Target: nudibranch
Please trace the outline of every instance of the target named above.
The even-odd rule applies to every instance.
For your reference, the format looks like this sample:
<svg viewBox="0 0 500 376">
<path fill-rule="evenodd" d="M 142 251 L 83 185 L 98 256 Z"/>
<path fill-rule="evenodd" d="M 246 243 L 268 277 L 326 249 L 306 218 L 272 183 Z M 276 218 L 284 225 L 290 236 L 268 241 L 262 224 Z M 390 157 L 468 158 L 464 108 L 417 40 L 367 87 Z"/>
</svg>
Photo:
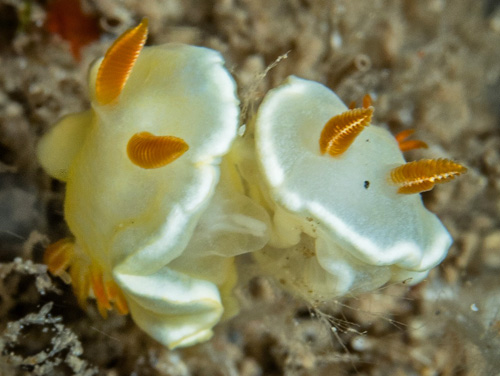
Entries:
<svg viewBox="0 0 500 376">
<path fill-rule="evenodd" d="M 291 76 L 279 87 L 267 93 L 253 121 L 258 172 L 261 177 L 260 198 L 272 216 L 272 237 L 269 246 L 255 254 L 260 264 L 290 289 L 311 300 L 320 301 L 348 293 L 375 289 L 387 282 L 408 280 L 412 284 L 422 281 L 430 269 L 442 262 L 453 240 L 438 218 L 424 207 L 420 194 L 409 194 L 431 189 L 434 184 L 448 180 L 465 171 L 465 167 L 446 159 L 416 161 L 406 164 L 396 138 L 382 127 L 370 124 L 373 111 L 370 100 L 365 100 L 364 107 L 350 109 L 330 90 L 321 84 Z M 408 146 L 424 146 L 423 142 L 417 144 Z"/>
<path fill-rule="evenodd" d="M 179 44 L 144 47 L 147 35 L 147 20 L 143 20 L 138 26 L 127 31 L 114 42 L 104 57 L 95 62 L 89 72 L 91 108 L 87 111 L 65 117 L 42 138 L 38 147 L 38 158 L 43 168 L 53 177 L 66 182 L 65 218 L 73 237 L 55 243 L 46 250 L 45 259 L 53 274 L 65 275 L 67 267 L 77 299 L 84 305 L 89 294 L 93 294 L 103 317 L 113 305 L 120 313 L 130 312 L 135 322 L 155 339 L 171 348 L 191 345 L 210 338 L 215 323 L 235 310 L 226 308 L 236 276 L 232 256 L 261 248 L 267 241 L 266 214 L 238 191 L 234 178 L 219 182 L 221 158 L 227 153 L 237 133 L 239 106 L 235 85 L 219 53 L 210 49 Z M 230 256 L 221 251 L 228 242 L 232 247 Z"/>
</svg>

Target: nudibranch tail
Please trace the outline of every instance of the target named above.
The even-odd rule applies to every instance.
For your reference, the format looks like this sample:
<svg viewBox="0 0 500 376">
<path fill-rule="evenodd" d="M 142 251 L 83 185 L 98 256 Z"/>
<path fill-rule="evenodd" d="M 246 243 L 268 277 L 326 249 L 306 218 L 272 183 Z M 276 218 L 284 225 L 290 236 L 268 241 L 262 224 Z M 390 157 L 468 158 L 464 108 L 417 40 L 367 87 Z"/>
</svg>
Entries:
<svg viewBox="0 0 500 376">
<path fill-rule="evenodd" d="M 145 17 L 139 25 L 123 33 L 112 45 L 108 50 L 98 70 L 96 81 L 96 98 L 99 104 L 103 105 L 108 104 L 118 97 L 126 83 L 135 62 L 146 41 L 148 29 L 148 22 Z"/>
<path fill-rule="evenodd" d="M 419 140 L 406 140 L 409 136 L 413 134 L 415 131 L 414 129 L 407 129 L 402 131 L 395 135 L 396 141 L 398 142 L 399 148 L 402 152 L 420 148 L 428 148 L 428 144 L 423 141 Z"/>
<path fill-rule="evenodd" d="M 68 238 L 64 238 L 54 243 L 49 245 L 46 249 L 43 258 L 43 262 L 47 265 L 48 269 L 53 275 L 57 276 L 62 274 L 70 265 L 72 261 L 74 254 L 74 245 L 73 241 Z"/>
<path fill-rule="evenodd" d="M 371 107 L 352 109 L 331 118 L 324 127 L 321 133 L 319 143 L 321 154 L 328 153 L 333 156 L 338 156 L 346 151 L 363 129 L 370 124 L 374 109 Z"/>
<path fill-rule="evenodd" d="M 186 142 L 180 138 L 172 136 L 156 136 L 148 132 L 141 132 L 133 135 L 130 139 L 127 146 L 127 153 L 130 160 L 139 167 L 146 169 L 152 169 L 162 167 L 172 162 L 184 154 L 189 148 Z"/>
<path fill-rule="evenodd" d="M 410 162 L 395 168 L 390 173 L 390 177 L 393 183 L 399 186 L 398 193 L 407 194 L 418 193 L 431 190 L 435 184 L 446 182 L 467 171 L 466 167 L 448 159 L 428 159 Z"/>
</svg>

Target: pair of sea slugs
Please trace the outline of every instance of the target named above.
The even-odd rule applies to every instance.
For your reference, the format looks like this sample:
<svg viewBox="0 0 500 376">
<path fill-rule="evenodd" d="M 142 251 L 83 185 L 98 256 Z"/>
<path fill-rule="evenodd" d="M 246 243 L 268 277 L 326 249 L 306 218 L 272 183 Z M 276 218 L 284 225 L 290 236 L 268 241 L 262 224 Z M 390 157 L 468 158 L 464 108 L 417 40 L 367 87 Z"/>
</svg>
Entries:
<svg viewBox="0 0 500 376">
<path fill-rule="evenodd" d="M 130 312 L 137 325 L 167 347 L 188 346 L 211 338 L 213 325 L 236 312 L 238 304 L 231 293 L 237 279 L 236 256 L 251 252 L 263 273 L 271 274 L 292 292 L 312 302 L 323 301 L 352 292 L 372 290 L 392 280 L 418 282 L 445 257 L 452 238 L 435 215 L 425 209 L 419 193 L 465 172 L 465 167 L 446 159 L 430 159 L 405 163 L 401 150 L 425 146 L 422 141 L 407 140 L 408 130 L 395 137 L 382 127 L 370 125 L 373 111 L 370 98 L 366 97 L 361 108 L 348 108 L 331 90 L 320 84 L 292 76 L 266 95 L 259 109 L 246 126 L 245 132 L 239 132 L 239 106 L 235 84 L 218 52 L 205 48 L 176 44 L 143 48 L 147 35 L 147 19 L 123 34 L 90 69 L 91 109 L 64 118 L 41 139 L 38 149 L 39 161 L 48 174 L 66 183 L 65 218 L 73 235 L 49 246 L 44 254 L 49 271 L 70 281 L 82 306 L 92 294 L 103 317 L 114 307 L 122 314 Z"/>
</svg>

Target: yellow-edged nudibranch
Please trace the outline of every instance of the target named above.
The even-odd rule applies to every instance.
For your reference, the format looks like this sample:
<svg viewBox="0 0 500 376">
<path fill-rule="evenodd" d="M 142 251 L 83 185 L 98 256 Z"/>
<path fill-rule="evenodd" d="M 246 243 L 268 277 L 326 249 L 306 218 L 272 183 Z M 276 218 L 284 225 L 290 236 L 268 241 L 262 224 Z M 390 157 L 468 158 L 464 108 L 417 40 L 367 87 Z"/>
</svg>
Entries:
<svg viewBox="0 0 500 376">
<path fill-rule="evenodd" d="M 66 183 L 65 217 L 73 237 L 51 244 L 45 254 L 45 260 L 53 274 L 65 275 L 68 268 L 73 288 L 81 305 L 85 305 L 88 296 L 93 294 L 103 317 L 113 306 L 121 313 L 130 312 L 135 322 L 155 339 L 171 348 L 191 345 L 210 338 L 213 325 L 236 310 L 230 292 L 236 280 L 233 255 L 261 249 L 267 241 L 266 213 L 238 191 L 238 182 L 234 179 L 230 167 L 221 178 L 220 160 L 228 151 L 237 133 L 239 108 L 235 85 L 219 53 L 210 49 L 178 44 L 144 47 L 147 35 L 147 20 L 143 20 L 138 26 L 124 33 L 89 70 L 91 109 L 65 117 L 41 139 L 38 149 L 39 162 L 50 175 Z"/>
<path fill-rule="evenodd" d="M 272 238 L 269 246 L 255 254 L 260 264 L 290 289 L 311 300 L 320 301 L 348 293 L 375 289 L 387 282 L 409 280 L 413 284 L 422 280 L 432 268 L 443 260 L 452 242 L 450 235 L 436 216 L 425 209 L 420 194 L 411 194 L 431 189 L 434 184 L 448 180 L 465 171 L 465 167 L 448 160 L 427 160 L 405 163 L 399 144 L 410 134 L 401 135 L 399 141 L 382 127 L 370 125 L 373 109 L 369 99 L 365 99 L 363 108 L 347 108 L 337 95 L 321 84 L 290 76 L 283 85 L 269 92 L 264 99 L 253 122 L 255 137 L 255 156 L 258 165 L 250 179 L 262 179 L 257 197 L 272 215 Z M 402 145 L 410 148 L 426 146 L 421 142 Z"/>
</svg>

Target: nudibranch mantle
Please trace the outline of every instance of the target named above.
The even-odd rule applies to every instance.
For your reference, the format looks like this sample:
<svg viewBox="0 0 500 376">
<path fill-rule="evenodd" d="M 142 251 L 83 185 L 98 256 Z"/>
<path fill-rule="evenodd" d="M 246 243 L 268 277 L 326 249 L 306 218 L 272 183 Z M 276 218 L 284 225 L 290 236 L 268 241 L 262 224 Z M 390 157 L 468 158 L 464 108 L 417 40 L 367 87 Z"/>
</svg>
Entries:
<svg viewBox="0 0 500 376">
<path fill-rule="evenodd" d="M 265 182 L 263 187 L 274 206 L 274 236 L 270 244 L 276 248 L 292 247 L 299 243 L 302 232 L 317 240 L 314 253 L 322 267 L 335 275 L 345 274 L 339 293 L 345 293 L 350 283 L 346 282 L 351 278 L 354 282 L 357 267 L 359 272 L 367 266 L 387 266 L 403 280 L 405 275 L 413 277 L 413 284 L 424 278 L 428 271 L 444 258 L 451 243 L 451 237 L 438 218 L 424 207 L 420 195 L 401 195 L 388 180 L 391 169 L 406 162 L 393 135 L 381 127 L 367 126 L 342 155 L 335 157 L 320 154 L 318 141 L 323 128 L 329 119 L 348 110 L 336 94 L 321 84 L 291 76 L 279 87 L 269 92 L 260 107 L 255 120 L 256 158 Z M 346 268 L 338 267 L 344 263 Z"/>
<path fill-rule="evenodd" d="M 83 248 L 103 263 L 115 265 L 121 272 L 147 274 L 154 272 L 179 255 L 186 244 L 197 220 L 218 180 L 217 161 L 229 148 L 236 133 L 238 110 L 234 82 L 223 66 L 223 60 L 217 52 L 205 48 L 182 45 L 144 47 L 137 60 L 126 84 L 117 102 L 102 106 L 92 97 L 92 111 L 65 118 L 42 141 L 39 149 L 40 161 L 51 173 L 49 158 L 67 162 L 67 174 L 61 166 L 53 176 L 67 181 L 67 193 L 65 207 L 66 219 L 73 233 Z M 160 169 L 145 170 L 131 163 L 126 154 L 127 143 L 134 134 L 145 130 L 156 135 L 173 135 L 184 139 L 191 149 L 175 162 Z M 95 94 L 95 78 L 101 61 L 97 61 L 90 71 L 90 92 Z M 64 145 L 59 153 L 69 150 L 76 155 L 70 162 L 62 155 L 55 157 L 59 145 Z M 72 128 L 85 137 L 61 140 L 69 132 L 66 128 Z"/>
<path fill-rule="evenodd" d="M 220 294 L 215 284 L 204 280 L 192 278 L 168 268 L 163 268 L 153 275 L 147 276 L 120 274 L 115 275 L 116 281 L 122 288 L 125 296 L 129 297 L 128 303 L 134 319 L 139 326 L 157 340 L 171 348 L 179 346 L 188 346 L 209 339 L 213 334 L 211 329 L 220 319 L 223 312 L 223 307 L 220 300 Z M 171 299 L 176 296 L 176 300 Z"/>
</svg>

